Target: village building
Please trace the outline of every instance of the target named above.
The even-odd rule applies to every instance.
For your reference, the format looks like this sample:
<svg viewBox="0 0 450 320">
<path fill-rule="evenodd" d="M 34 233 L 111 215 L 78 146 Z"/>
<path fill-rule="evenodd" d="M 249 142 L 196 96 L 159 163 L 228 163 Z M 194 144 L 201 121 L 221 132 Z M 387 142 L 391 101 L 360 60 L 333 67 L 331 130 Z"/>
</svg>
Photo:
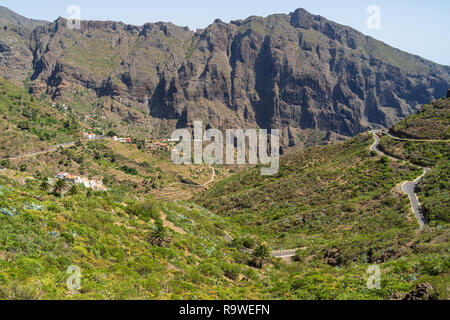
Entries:
<svg viewBox="0 0 450 320">
<path fill-rule="evenodd" d="M 64 180 L 69 183 L 74 184 L 78 184 L 82 185 L 87 188 L 99 191 L 106 191 L 109 189 L 104 186 L 104 185 L 102 181 L 96 180 L 89 180 L 89 179 L 85 177 L 81 177 L 67 173 L 68 172 L 61 172 L 56 175 L 57 180 L 58 179 Z"/>
<path fill-rule="evenodd" d="M 112 141 L 117 141 L 123 143 L 131 143 L 132 139 L 131 141 L 131 138 L 120 138 L 116 136 L 115 135 L 112 139 L 114 140 Z"/>
<path fill-rule="evenodd" d="M 69 174 L 65 172 L 61 172 L 56 175 L 57 179 L 59 179 L 64 180 L 65 178 L 65 177 Z"/>
<path fill-rule="evenodd" d="M 77 177 L 73 175 L 68 174 L 68 175 L 65 176 L 65 180 L 70 183 L 75 184 L 77 179 Z"/>
<path fill-rule="evenodd" d="M 97 137 L 95 134 L 91 133 L 83 133 L 85 139 L 92 140 L 96 139 Z"/>
</svg>

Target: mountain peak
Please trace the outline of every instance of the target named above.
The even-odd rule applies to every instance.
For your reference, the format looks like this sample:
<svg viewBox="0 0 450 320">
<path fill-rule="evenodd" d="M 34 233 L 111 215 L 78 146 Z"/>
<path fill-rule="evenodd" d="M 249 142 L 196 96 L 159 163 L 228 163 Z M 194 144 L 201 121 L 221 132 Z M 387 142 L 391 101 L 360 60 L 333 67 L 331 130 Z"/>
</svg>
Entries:
<svg viewBox="0 0 450 320">
<path fill-rule="evenodd" d="M 299 8 L 292 13 L 290 14 L 291 18 L 291 25 L 298 28 L 309 29 L 312 27 L 312 22 L 314 18 L 314 15 L 313 15 L 304 9 L 303 8 Z"/>
</svg>

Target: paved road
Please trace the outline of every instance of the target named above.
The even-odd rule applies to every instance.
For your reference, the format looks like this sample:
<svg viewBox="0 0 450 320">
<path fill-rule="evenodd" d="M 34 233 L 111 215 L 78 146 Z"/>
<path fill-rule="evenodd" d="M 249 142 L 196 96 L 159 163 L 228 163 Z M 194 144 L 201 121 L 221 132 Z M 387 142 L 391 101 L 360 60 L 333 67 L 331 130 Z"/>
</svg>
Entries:
<svg viewBox="0 0 450 320">
<path fill-rule="evenodd" d="M 273 251 L 272 254 L 274 257 L 279 258 L 285 258 L 292 257 L 296 256 L 296 252 L 299 250 L 304 250 L 307 248 L 298 248 L 300 249 L 287 250 L 277 251 Z"/>
<path fill-rule="evenodd" d="M 369 132 L 374 136 L 375 142 L 371 145 L 370 150 L 375 152 L 379 155 L 383 156 L 387 156 L 390 159 L 394 161 L 398 161 L 399 159 L 393 157 L 384 153 L 384 152 L 379 149 L 379 144 L 381 140 L 379 136 L 377 135 L 379 134 L 383 131 L 380 130 L 373 130 Z"/>
<path fill-rule="evenodd" d="M 64 143 L 53 146 L 50 147 L 45 150 L 36 152 L 33 152 L 22 155 L 11 156 L 6 158 L 0 159 L 1 160 L 14 160 L 31 157 L 36 156 L 42 154 L 53 152 L 57 151 L 60 148 L 65 148 L 69 147 L 74 146 L 76 142 L 75 141 L 71 141 L 71 142 Z M 90 140 L 104 140 L 107 138 L 103 136 L 100 136 Z"/>
<path fill-rule="evenodd" d="M 58 150 L 58 148 L 64 148 L 69 147 L 75 145 L 75 142 L 67 142 L 69 143 L 65 143 L 57 145 L 50 147 L 47 149 L 42 151 L 29 153 L 23 155 L 11 156 L 6 158 L 0 159 L 1 160 L 14 160 L 31 157 L 47 153 L 54 152 Z"/>
<path fill-rule="evenodd" d="M 304 250 L 307 248 L 298 248 L 294 249 L 286 250 L 272 251 L 271 254 L 276 258 L 288 258 L 293 257 L 295 256 L 297 251 L 300 250 Z M 226 241 L 231 243 L 233 241 L 233 237 L 229 235 L 225 230 L 224 232 Z M 246 248 L 241 248 L 241 251 L 251 254 L 252 254 L 254 250 Z"/>
<path fill-rule="evenodd" d="M 402 183 L 401 188 L 402 192 L 409 196 L 411 205 L 413 212 L 419 224 L 420 228 L 424 228 L 426 224 L 421 205 L 415 192 L 417 186 L 425 175 L 430 171 L 430 169 L 418 166 L 424 170 L 424 173 L 415 180 L 413 181 L 406 181 Z M 386 156 L 395 161 L 401 160 L 388 155 L 384 153 L 378 148 L 380 141 L 378 134 L 382 131 L 380 130 L 374 130 L 369 132 L 373 135 L 375 140 L 374 144 L 369 149 L 378 153 L 379 155 Z M 390 137 L 397 140 L 412 141 L 421 141 L 419 140 L 402 139 L 393 136 L 389 134 Z M 430 140 L 423 140 L 426 141 L 432 141 Z"/>
<path fill-rule="evenodd" d="M 402 138 L 396 137 L 387 132 L 385 134 L 389 136 L 391 138 L 395 140 L 402 141 L 420 142 L 450 142 L 450 140 L 444 140 L 426 139 L 418 139 L 406 138 Z M 379 132 L 381 131 L 379 130 L 374 130 Z"/>
<path fill-rule="evenodd" d="M 422 208 L 420 204 L 416 193 L 415 192 L 416 188 L 418 184 L 421 180 L 430 170 L 426 168 L 424 168 L 424 173 L 414 181 L 412 182 L 404 182 L 401 187 L 402 192 L 403 192 L 408 195 L 408 196 L 410 200 L 413 211 L 419 223 L 420 227 L 421 228 L 425 227 L 426 223 L 423 213 Z"/>
</svg>

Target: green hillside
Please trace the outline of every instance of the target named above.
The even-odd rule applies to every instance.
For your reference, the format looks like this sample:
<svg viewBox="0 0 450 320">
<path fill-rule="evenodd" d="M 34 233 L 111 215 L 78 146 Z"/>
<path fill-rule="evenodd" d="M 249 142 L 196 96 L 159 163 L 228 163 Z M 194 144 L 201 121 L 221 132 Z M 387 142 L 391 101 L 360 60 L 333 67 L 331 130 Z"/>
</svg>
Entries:
<svg viewBox="0 0 450 320">
<path fill-rule="evenodd" d="M 306 248 L 297 253 L 298 262 L 289 267 L 302 279 L 315 269 L 320 280 L 311 285 L 317 289 L 320 283 L 329 289 L 339 277 L 347 278 L 350 269 L 370 263 L 378 264 L 386 276 L 381 295 L 385 298 L 397 288 L 410 286 L 414 283 L 431 282 L 437 287 L 442 287 L 441 298 L 448 297 L 449 273 L 448 226 L 448 175 L 449 151 L 447 142 L 404 142 L 413 145 L 424 143 L 421 158 L 410 157 L 413 153 L 408 144 L 402 146 L 405 161 L 397 162 L 368 150 L 374 140 L 370 134 L 363 134 L 342 144 L 324 147 L 315 147 L 286 155 L 282 159 L 279 175 L 272 177 L 262 177 L 256 168 L 226 179 L 207 192 L 199 196 L 197 202 L 224 217 L 232 224 L 240 225 L 244 232 L 255 236 L 260 241 L 268 242 L 272 248 Z M 415 180 L 423 171 L 413 164 L 433 164 L 431 172 L 423 179 L 418 191 L 429 225 L 423 230 L 419 230 L 407 196 L 400 191 L 402 182 Z M 331 299 L 339 298 L 337 291 L 323 289 L 320 293 Z M 303 287 L 295 291 L 300 298 Z M 332 272 L 327 264 L 335 267 Z M 321 298 L 319 293 L 313 298 Z M 384 147 L 386 136 L 382 141 Z"/>
<path fill-rule="evenodd" d="M 48 146 L 74 141 L 77 137 L 80 130 L 80 125 L 69 113 L 51 106 L 44 99 L 40 99 L 28 94 L 21 88 L 17 87 L 0 77 L 0 160 L 10 156 L 21 155 L 28 152 L 45 150 Z"/>
<path fill-rule="evenodd" d="M 255 290 L 255 294 L 249 291 L 250 287 L 257 284 L 256 279 L 266 277 L 265 271 L 257 272 L 244 264 L 236 264 L 244 259 L 238 250 L 228 247 L 223 233 L 219 228 L 223 223 L 219 217 L 175 204 L 133 200 L 134 196 L 123 192 L 95 193 L 89 196 L 83 191 L 78 194 L 59 198 L 39 190 L 39 184 L 32 182 L 22 186 L 2 178 L 0 182 L 1 186 L 0 243 L 0 298 L 5 299 L 177 299 L 237 298 L 256 297 L 261 288 Z M 67 268 L 71 265 L 78 265 L 82 273 L 82 289 L 75 294 L 66 288 Z M 167 246 L 163 247 L 151 245 L 148 241 L 156 222 L 164 218 Z"/>
<path fill-rule="evenodd" d="M 385 199 L 389 186 L 381 188 L 381 192 L 374 191 L 376 185 L 383 185 L 381 179 L 371 184 L 372 199 L 366 214 L 348 202 L 343 202 L 343 209 L 348 218 L 342 217 L 325 220 L 325 211 L 320 211 L 307 222 L 312 231 L 302 236 L 295 236 L 294 232 L 288 232 L 286 238 L 304 238 L 294 244 L 308 247 L 298 254 L 298 261 L 289 264 L 273 259 L 261 268 L 256 268 L 250 263 L 252 255 L 240 251 L 240 243 L 250 243 L 255 234 L 260 243 L 266 240 L 273 247 L 281 241 L 270 232 L 265 236 L 258 229 L 263 223 L 251 226 L 187 203 L 168 203 L 141 196 L 124 187 L 106 192 L 89 193 L 84 188 L 72 195 L 69 191 L 61 198 L 41 189 L 41 182 L 30 180 L 23 184 L 1 177 L 0 252 L 0 297 L 6 299 L 197 299 L 221 298 L 258 299 L 332 299 L 387 299 L 395 292 L 409 292 L 417 281 L 431 281 L 439 298 L 445 298 L 448 279 L 447 239 L 444 230 L 433 229 L 417 235 L 415 221 L 407 219 L 408 202 L 396 193 Z M 380 264 L 384 275 L 381 290 L 368 290 L 365 284 L 367 267 L 375 263 Z M 82 289 L 78 292 L 72 292 L 66 288 L 67 268 L 72 265 L 80 266 L 82 273 Z M 163 248 L 149 242 L 158 221 L 164 221 L 167 243 Z M 348 148 L 361 155 L 369 140 L 362 137 L 339 148 Z M 325 250 L 341 247 L 342 257 L 334 261 L 324 259 Z M 407 178 L 415 172 L 406 166 L 394 170 L 393 176 Z M 387 170 L 381 159 L 374 159 L 373 170 Z M 231 246 L 227 243 L 224 230 L 238 239 Z M 353 230 L 344 231 L 343 224 L 354 225 Z M 342 234 L 333 231 L 341 228 Z M 323 230 L 330 230 L 328 236 Z"/>
<path fill-rule="evenodd" d="M 449 200 L 450 144 L 450 98 L 446 98 L 431 103 L 422 107 L 420 111 L 415 115 L 410 116 L 393 127 L 391 131 L 398 136 L 403 137 L 413 137 L 413 139 L 397 140 L 387 135 L 382 138 L 380 147 L 387 153 L 415 164 L 432 169 L 430 173 L 425 176 L 418 189 L 418 197 L 423 206 L 424 212 L 427 219 L 432 224 L 444 224 L 446 227 L 450 220 L 450 204 Z"/>
<path fill-rule="evenodd" d="M 282 158 L 279 175 L 262 177 L 259 168 L 249 168 L 231 176 L 229 168 L 214 167 L 215 185 L 208 191 L 187 186 L 183 182 L 192 181 L 199 186 L 211 179 L 211 167 L 172 166 L 169 151 L 152 149 L 149 141 L 134 141 L 129 145 L 110 140 L 79 141 L 68 147 L 26 158 L 8 160 L 0 165 L 0 299 L 388 299 L 411 291 L 419 283 L 429 283 L 434 287 L 433 298 L 449 299 L 448 164 L 448 146 L 445 141 L 390 141 L 384 136 L 380 147 L 404 161 L 394 161 L 369 150 L 375 139 L 366 133 L 340 144 L 291 151 Z M 26 153 L 78 138 L 83 126 L 72 119 L 72 111 L 50 106 L 5 81 L 0 81 L 0 93 L 2 153 L 6 155 Z M 407 196 L 400 191 L 401 182 L 415 180 L 423 172 L 417 165 L 428 166 L 432 171 L 423 180 L 418 192 L 430 223 L 420 230 Z M 101 179 L 109 190 L 101 192 L 60 182 L 54 176 L 60 170 L 92 179 Z M 381 289 L 367 289 L 367 268 L 375 264 L 381 268 Z M 70 290 L 66 285 L 70 265 L 81 270 L 81 288 Z M 269 251 L 296 249 L 295 259 L 276 259 Z"/>
<path fill-rule="evenodd" d="M 450 98 L 444 98 L 423 106 L 422 107 L 417 114 L 412 115 L 394 125 L 391 130 L 392 133 L 400 137 L 417 139 L 442 140 L 450 140 Z"/>
</svg>

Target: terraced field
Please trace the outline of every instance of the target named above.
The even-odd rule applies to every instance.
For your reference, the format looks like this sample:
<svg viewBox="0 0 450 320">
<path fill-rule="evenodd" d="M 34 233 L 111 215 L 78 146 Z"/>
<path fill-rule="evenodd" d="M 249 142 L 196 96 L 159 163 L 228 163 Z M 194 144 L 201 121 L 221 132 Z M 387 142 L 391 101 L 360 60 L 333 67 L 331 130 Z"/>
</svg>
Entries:
<svg viewBox="0 0 450 320">
<path fill-rule="evenodd" d="M 188 200 L 192 197 L 192 193 L 188 190 L 184 189 L 182 189 L 179 187 L 171 187 L 169 186 L 155 193 L 154 194 L 156 199 L 170 202 Z"/>
</svg>

